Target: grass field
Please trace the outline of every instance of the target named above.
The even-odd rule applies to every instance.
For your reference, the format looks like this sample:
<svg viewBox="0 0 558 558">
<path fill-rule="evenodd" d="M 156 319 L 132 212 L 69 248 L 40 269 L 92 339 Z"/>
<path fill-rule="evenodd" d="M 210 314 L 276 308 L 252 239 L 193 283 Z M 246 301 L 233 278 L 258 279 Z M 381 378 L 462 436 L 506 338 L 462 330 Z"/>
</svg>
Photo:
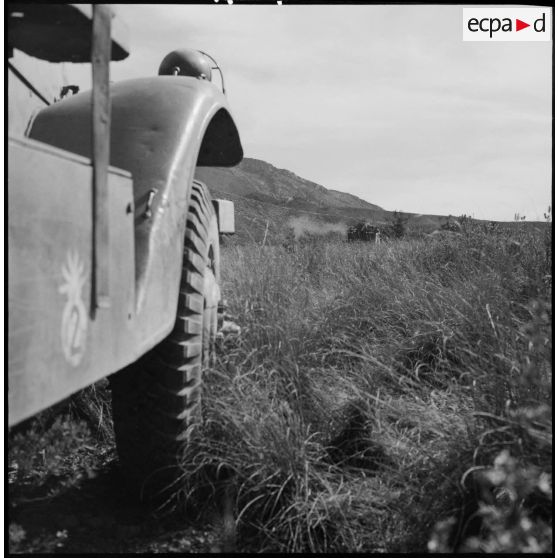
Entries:
<svg viewBox="0 0 558 558">
<path fill-rule="evenodd" d="M 490 230 L 469 222 L 462 233 L 379 244 L 307 241 L 281 246 L 227 246 L 222 254 L 223 293 L 231 316 L 241 327 L 241 336 L 226 338 L 219 345 L 216 365 L 207 372 L 203 400 L 204 425 L 195 432 L 189 459 L 184 463 L 185 487 L 175 502 L 191 514 L 221 514 L 223 537 L 229 550 L 384 552 L 471 551 L 549 552 L 552 548 L 552 386 L 552 225 Z M 102 418 L 105 446 L 112 444 L 106 408 Z M 91 410 L 94 401 L 89 392 L 83 405 Z"/>
</svg>

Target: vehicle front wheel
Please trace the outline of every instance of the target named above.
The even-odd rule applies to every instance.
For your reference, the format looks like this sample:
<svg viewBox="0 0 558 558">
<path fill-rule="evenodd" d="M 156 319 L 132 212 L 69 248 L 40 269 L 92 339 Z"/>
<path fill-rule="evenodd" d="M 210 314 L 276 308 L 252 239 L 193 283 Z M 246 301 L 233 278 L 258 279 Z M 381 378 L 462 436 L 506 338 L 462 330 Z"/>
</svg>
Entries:
<svg viewBox="0 0 558 558">
<path fill-rule="evenodd" d="M 173 331 L 160 343 L 137 361 L 111 377 L 114 429 L 120 465 L 127 483 L 145 500 L 164 501 L 179 492 L 182 482 L 182 465 L 192 429 L 200 422 L 201 404 L 202 371 L 212 360 L 217 329 L 220 269 L 218 224 L 207 187 L 197 181 L 193 183 L 186 224 L 183 263 L 175 325 Z"/>
</svg>

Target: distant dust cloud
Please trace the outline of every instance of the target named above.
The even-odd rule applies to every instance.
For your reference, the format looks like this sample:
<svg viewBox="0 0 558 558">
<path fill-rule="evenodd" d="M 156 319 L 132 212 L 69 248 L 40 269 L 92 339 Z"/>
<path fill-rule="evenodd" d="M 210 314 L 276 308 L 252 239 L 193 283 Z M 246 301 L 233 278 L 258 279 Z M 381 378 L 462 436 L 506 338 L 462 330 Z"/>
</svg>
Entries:
<svg viewBox="0 0 558 558">
<path fill-rule="evenodd" d="M 346 225 L 341 222 L 335 223 L 324 223 L 315 221 L 308 217 L 292 217 L 287 224 L 293 229 L 296 240 L 305 234 L 320 235 L 325 235 L 331 233 L 337 233 L 342 235 L 346 234 L 347 229 Z"/>
</svg>

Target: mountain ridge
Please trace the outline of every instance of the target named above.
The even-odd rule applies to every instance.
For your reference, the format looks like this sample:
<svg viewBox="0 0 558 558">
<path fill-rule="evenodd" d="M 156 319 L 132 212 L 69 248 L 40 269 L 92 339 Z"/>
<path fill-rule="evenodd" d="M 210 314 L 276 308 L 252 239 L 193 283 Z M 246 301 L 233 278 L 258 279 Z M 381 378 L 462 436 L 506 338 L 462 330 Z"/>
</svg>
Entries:
<svg viewBox="0 0 558 558">
<path fill-rule="evenodd" d="M 264 236 L 272 241 L 293 233 L 298 236 L 306 231 L 315 234 L 326 234 L 330 232 L 344 237 L 348 226 L 364 221 L 379 225 L 385 225 L 392 221 L 393 213 L 349 193 L 331 189 L 299 176 L 287 169 L 282 169 L 262 160 L 245 157 L 239 165 L 230 168 L 218 167 L 197 167 L 196 177 L 208 186 L 213 198 L 229 199 L 235 203 L 237 238 L 241 241 L 251 240 L 261 242 Z M 423 223 L 426 233 L 438 228 L 446 218 L 441 216 L 401 213 L 408 219 L 413 221 L 413 227 Z"/>
</svg>

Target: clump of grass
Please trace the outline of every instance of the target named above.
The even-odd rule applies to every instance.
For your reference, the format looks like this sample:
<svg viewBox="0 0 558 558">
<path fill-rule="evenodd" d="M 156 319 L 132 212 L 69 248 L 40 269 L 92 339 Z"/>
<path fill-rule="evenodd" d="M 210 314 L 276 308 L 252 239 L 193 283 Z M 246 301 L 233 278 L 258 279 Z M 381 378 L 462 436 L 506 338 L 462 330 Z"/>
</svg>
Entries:
<svg viewBox="0 0 558 558">
<path fill-rule="evenodd" d="M 73 395 L 69 400 L 68 409 L 71 415 L 87 423 L 94 434 L 101 442 L 110 443 L 114 443 L 114 432 L 112 422 L 112 403 L 108 379 L 104 378 Z"/>
</svg>

